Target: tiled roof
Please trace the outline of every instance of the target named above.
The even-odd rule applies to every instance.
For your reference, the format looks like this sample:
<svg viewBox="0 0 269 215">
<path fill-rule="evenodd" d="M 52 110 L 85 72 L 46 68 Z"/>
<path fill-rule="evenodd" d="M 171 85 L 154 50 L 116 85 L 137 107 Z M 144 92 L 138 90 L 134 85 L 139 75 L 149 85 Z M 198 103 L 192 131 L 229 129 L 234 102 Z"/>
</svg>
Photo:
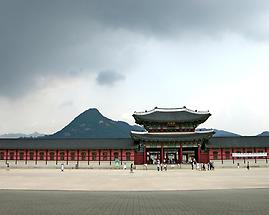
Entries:
<svg viewBox="0 0 269 215">
<path fill-rule="evenodd" d="M 213 148 L 217 148 L 224 147 L 222 148 L 235 147 L 269 147 L 269 136 L 239 136 L 237 137 L 212 137 L 209 142 L 208 147 Z"/>
<path fill-rule="evenodd" d="M 133 115 L 137 124 L 142 124 L 146 122 L 158 122 L 156 123 L 174 122 L 182 123 L 191 122 L 202 123 L 208 119 L 211 115 L 208 111 L 195 111 L 188 109 L 185 107 L 181 108 L 156 108 L 152 110 L 143 112 L 135 112 Z"/>
<path fill-rule="evenodd" d="M 21 138 L 17 139 L 0 139 L 0 149 L 129 149 L 133 148 L 133 141 L 131 138 L 99 139 L 59 139 L 50 139 L 36 138 L 32 139 Z"/>
</svg>

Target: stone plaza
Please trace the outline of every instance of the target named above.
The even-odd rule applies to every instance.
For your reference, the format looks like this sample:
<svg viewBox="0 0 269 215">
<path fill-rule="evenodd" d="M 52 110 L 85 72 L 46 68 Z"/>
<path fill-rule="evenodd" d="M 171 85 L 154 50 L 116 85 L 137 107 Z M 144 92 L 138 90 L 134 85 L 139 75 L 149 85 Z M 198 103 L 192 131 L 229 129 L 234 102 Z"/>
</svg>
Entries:
<svg viewBox="0 0 269 215">
<path fill-rule="evenodd" d="M 252 168 L 248 170 L 244 168 L 235 169 L 223 168 L 210 171 L 203 171 L 187 169 L 168 169 L 168 171 L 146 170 L 135 170 L 131 174 L 129 169 L 125 170 L 119 169 L 65 169 L 62 173 L 60 169 L 0 169 L 0 215 L 31 214 L 125 214 L 203 214 L 268 214 L 269 192 L 269 168 Z"/>
</svg>

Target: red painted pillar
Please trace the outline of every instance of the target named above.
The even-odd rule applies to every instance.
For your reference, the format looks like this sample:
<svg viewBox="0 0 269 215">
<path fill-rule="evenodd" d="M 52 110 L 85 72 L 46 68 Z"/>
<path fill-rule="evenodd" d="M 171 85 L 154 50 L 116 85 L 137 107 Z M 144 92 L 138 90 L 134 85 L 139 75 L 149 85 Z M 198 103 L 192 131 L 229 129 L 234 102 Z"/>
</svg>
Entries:
<svg viewBox="0 0 269 215">
<path fill-rule="evenodd" d="M 197 159 L 199 164 L 200 162 L 200 144 L 198 144 L 198 158 Z"/>
<path fill-rule="evenodd" d="M 6 165 L 7 164 L 8 156 L 8 150 L 7 148 L 5 157 L 6 161 Z"/>
<path fill-rule="evenodd" d="M 232 149 L 232 154 L 234 153 L 234 150 L 232 146 L 231 151 Z M 233 163 L 234 165 L 234 157 L 232 156 Z"/>
<path fill-rule="evenodd" d="M 26 149 L 25 162 L 25 164 L 27 164 L 28 156 L 28 149 Z"/>
<path fill-rule="evenodd" d="M 101 158 L 101 149 L 98 150 L 98 156 L 99 164 L 100 166 Z"/>
<path fill-rule="evenodd" d="M 221 148 L 221 159 L 223 165 L 223 148 Z"/>
<path fill-rule="evenodd" d="M 77 164 L 79 164 L 79 150 L 77 150 Z"/>
<path fill-rule="evenodd" d="M 180 163 L 182 163 L 183 156 L 182 153 L 182 144 L 180 144 L 180 151 L 179 155 Z"/>
<path fill-rule="evenodd" d="M 268 163 L 268 158 L 267 160 L 268 154 L 266 157 L 266 163 Z M 265 151 L 267 154 L 267 147 L 265 147 Z"/>
<path fill-rule="evenodd" d="M 161 146 L 161 155 L 160 162 L 163 163 L 164 157 L 164 152 L 163 143 Z"/>
<path fill-rule="evenodd" d="M 147 155 L 146 146 L 144 144 L 144 159 L 143 160 L 145 165 L 147 162 Z"/>
<path fill-rule="evenodd" d="M 35 164 L 37 164 L 38 154 L 38 150 L 36 148 L 35 153 L 36 153 L 35 158 Z"/>
<path fill-rule="evenodd" d="M 47 165 L 48 157 L 48 150 L 46 150 L 46 158 L 45 156 L 46 161 L 46 165 Z"/>
<path fill-rule="evenodd" d="M 123 156 L 122 155 L 123 151 L 122 149 L 120 150 L 121 154 L 121 164 L 122 166 L 122 162 Z"/>
<path fill-rule="evenodd" d="M 88 148 L 88 157 L 87 155 L 88 164 L 89 166 L 90 156 L 90 150 Z"/>
<path fill-rule="evenodd" d="M 56 166 L 58 163 L 58 148 L 56 151 Z"/>
<path fill-rule="evenodd" d="M 109 149 L 110 157 L 110 166 L 111 164 L 111 149 Z"/>
<path fill-rule="evenodd" d="M 16 159 L 15 164 L 17 164 L 18 156 L 18 150 L 16 148 Z"/>
<path fill-rule="evenodd" d="M 68 166 L 69 158 L 69 150 L 66 151 L 67 155 L 67 164 Z"/>
<path fill-rule="evenodd" d="M 255 163 L 257 163 L 257 157 L 255 155 Z M 256 148 L 254 146 L 254 153 L 256 153 Z"/>
</svg>

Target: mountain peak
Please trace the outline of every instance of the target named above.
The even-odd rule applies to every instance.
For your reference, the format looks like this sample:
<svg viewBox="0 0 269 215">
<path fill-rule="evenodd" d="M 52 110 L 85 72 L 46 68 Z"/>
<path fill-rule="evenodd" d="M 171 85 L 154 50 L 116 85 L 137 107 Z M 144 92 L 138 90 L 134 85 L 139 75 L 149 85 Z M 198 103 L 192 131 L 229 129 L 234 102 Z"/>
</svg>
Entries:
<svg viewBox="0 0 269 215">
<path fill-rule="evenodd" d="M 263 132 L 257 135 L 258 136 L 269 136 L 269 131 L 263 131 Z"/>
<path fill-rule="evenodd" d="M 130 131 L 134 129 L 134 127 L 125 122 L 117 121 L 112 120 L 104 116 L 100 113 L 98 109 L 94 108 L 90 108 L 82 113 L 78 116 L 65 127 L 60 131 L 59 131 L 54 134 L 50 137 L 61 138 L 126 138 L 130 137 Z"/>
<path fill-rule="evenodd" d="M 79 116 L 84 114 L 99 115 L 103 116 L 99 111 L 97 108 L 89 108 L 89 109 L 80 114 Z"/>
</svg>

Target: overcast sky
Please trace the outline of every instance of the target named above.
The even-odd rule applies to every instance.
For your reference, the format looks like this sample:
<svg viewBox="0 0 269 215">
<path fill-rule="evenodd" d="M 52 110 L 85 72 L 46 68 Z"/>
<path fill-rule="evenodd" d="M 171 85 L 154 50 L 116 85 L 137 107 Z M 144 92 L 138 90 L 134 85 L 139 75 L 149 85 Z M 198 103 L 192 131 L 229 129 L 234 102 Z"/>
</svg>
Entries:
<svg viewBox="0 0 269 215">
<path fill-rule="evenodd" d="M 115 120 L 123 120 L 133 124 L 132 113 L 157 107 L 179 107 L 186 106 L 191 109 L 208 110 L 213 114 L 202 127 L 222 129 L 245 135 L 255 135 L 269 128 L 269 1 L 233 0 L 218 1 L 142 0 L 131 1 L 127 0 L 54 1 L 34 0 L 0 0 L 0 134 L 19 132 L 30 133 L 36 131 L 46 133 L 52 133 L 62 128 L 76 116 L 88 108 L 96 107 L 106 116 Z"/>
</svg>

